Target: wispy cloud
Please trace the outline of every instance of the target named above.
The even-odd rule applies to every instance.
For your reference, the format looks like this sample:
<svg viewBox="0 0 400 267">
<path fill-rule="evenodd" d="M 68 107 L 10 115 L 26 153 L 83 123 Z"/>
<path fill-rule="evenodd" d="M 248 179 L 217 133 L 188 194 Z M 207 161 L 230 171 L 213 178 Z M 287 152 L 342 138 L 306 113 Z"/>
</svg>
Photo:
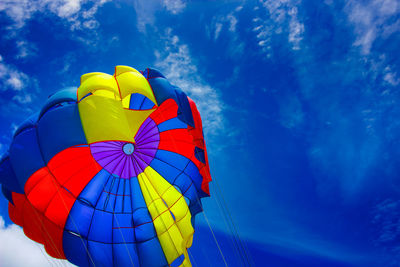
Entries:
<svg viewBox="0 0 400 267">
<path fill-rule="evenodd" d="M 15 68 L 5 63 L 1 55 L 0 56 L 0 80 L 2 84 L 2 90 L 11 89 L 15 91 L 19 91 L 23 89 L 28 79 L 28 76 L 24 73 L 19 71 Z"/>
<path fill-rule="evenodd" d="M 2 266 L 16 267 L 29 266 L 35 267 L 50 266 L 55 266 L 59 265 L 66 266 L 75 266 L 64 260 L 58 260 L 48 256 L 44 249 L 43 245 L 35 242 L 26 237 L 20 227 L 14 224 L 6 226 L 3 218 L 0 215 L 0 257 Z"/>
<path fill-rule="evenodd" d="M 167 10 L 173 14 L 176 14 L 181 12 L 186 6 L 186 2 L 183 0 L 163 0 L 163 5 L 166 9 Z"/>
<path fill-rule="evenodd" d="M 400 13 L 400 3 L 396 0 L 371 0 L 367 1 L 353 0 L 348 1 L 345 9 L 348 15 L 348 19 L 354 26 L 354 30 L 357 36 L 354 45 L 360 47 L 363 54 L 369 54 L 374 41 L 379 37 L 385 38 L 394 33 L 400 31 L 400 21 L 399 17 Z"/>
<path fill-rule="evenodd" d="M 165 10 L 172 15 L 176 15 L 180 13 L 185 9 L 186 5 L 186 1 L 182 0 L 134 0 L 134 7 L 136 12 L 137 22 L 137 27 L 140 32 L 146 32 L 146 26 L 154 26 L 156 19 L 156 13 L 162 10 Z"/>
<path fill-rule="evenodd" d="M 174 35 L 171 28 L 167 28 L 165 32 L 163 47 L 163 50 L 158 50 L 155 54 L 157 59 L 155 65 L 168 79 L 171 83 L 180 87 L 195 101 L 204 121 L 204 130 L 206 134 L 214 134 L 223 127 L 223 117 L 222 112 L 223 108 L 223 104 L 220 99 L 217 90 L 205 82 L 201 77 L 201 73 L 191 55 L 189 46 L 181 41 L 178 36 Z"/>
<path fill-rule="evenodd" d="M 19 1 L 2 1 L 0 4 L 0 12 L 4 12 L 11 20 L 13 22 L 6 27 L 8 39 L 15 39 L 16 45 L 20 52 L 15 56 L 17 59 L 26 58 L 35 54 L 36 49 L 34 44 L 30 43 L 25 40 L 24 33 L 22 30 L 27 23 L 38 14 L 50 14 L 58 16 L 72 32 L 79 31 L 84 34 L 76 37 L 76 39 L 93 46 L 96 42 L 98 38 L 97 33 L 95 29 L 99 27 L 99 23 L 94 16 L 100 7 L 110 0 L 91 1 L 83 0 L 51 0 L 37 1 L 21 0 Z"/>
<path fill-rule="evenodd" d="M 71 23 L 71 29 L 91 28 L 90 25 L 92 25 L 91 21 L 95 21 L 93 15 L 97 12 L 98 8 L 109 0 L 105 0 L 95 1 L 94 2 L 78 0 L 59 0 L 51 1 L 53 0 L 36 1 L 23 0 L 19 1 L 2 1 L 0 4 L 0 11 L 4 11 L 14 22 L 9 28 L 15 30 L 23 27 L 27 21 L 28 21 L 38 12 L 42 13 L 49 12 L 56 15 L 61 18 L 65 19 Z"/>
<path fill-rule="evenodd" d="M 261 0 L 260 2 L 264 12 L 264 14 L 253 18 L 254 26 L 253 30 L 256 34 L 256 38 L 258 39 L 258 44 L 267 55 L 267 57 L 271 57 L 271 41 L 273 36 L 276 35 L 285 34 L 289 43 L 293 50 L 300 50 L 304 31 L 305 30 L 304 25 L 300 20 L 298 14 L 298 7 L 302 1 L 299 0 Z M 253 9 L 259 11 L 260 7 L 257 6 Z"/>
<path fill-rule="evenodd" d="M 389 253 L 390 258 L 384 259 L 383 260 L 382 264 L 386 266 L 400 266 L 400 254 L 399 256 L 400 246 L 398 242 L 400 238 L 400 201 L 398 200 L 387 199 L 377 204 L 371 211 L 373 230 L 375 234 L 372 241 L 376 247 L 385 251 Z"/>
</svg>

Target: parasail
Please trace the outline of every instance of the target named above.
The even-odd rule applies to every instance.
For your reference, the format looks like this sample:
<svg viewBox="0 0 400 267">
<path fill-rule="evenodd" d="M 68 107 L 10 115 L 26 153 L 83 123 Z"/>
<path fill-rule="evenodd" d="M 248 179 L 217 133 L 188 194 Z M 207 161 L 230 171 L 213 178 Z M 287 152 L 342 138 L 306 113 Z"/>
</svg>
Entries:
<svg viewBox="0 0 400 267">
<path fill-rule="evenodd" d="M 202 211 L 201 198 L 209 196 L 208 184 L 211 180 L 200 115 L 194 102 L 176 86 L 171 85 L 165 77 L 156 70 L 150 69 L 140 72 L 128 66 L 116 66 L 114 76 L 103 73 L 89 73 L 82 76 L 79 88 L 61 90 L 50 96 L 39 112 L 29 118 L 16 130 L 8 151 L 0 161 L 0 181 L 3 193 L 9 202 L 9 215 L 12 221 L 22 227 L 26 236 L 37 242 L 42 243 L 50 256 L 67 260 L 79 266 L 191 266 L 187 251 L 193 240 L 195 215 Z"/>
</svg>

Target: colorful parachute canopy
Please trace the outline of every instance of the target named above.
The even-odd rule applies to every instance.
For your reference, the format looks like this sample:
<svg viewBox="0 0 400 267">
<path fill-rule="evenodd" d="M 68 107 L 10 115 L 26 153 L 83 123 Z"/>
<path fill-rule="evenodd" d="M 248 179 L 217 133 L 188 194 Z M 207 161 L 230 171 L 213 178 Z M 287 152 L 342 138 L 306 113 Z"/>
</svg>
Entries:
<svg viewBox="0 0 400 267">
<path fill-rule="evenodd" d="M 191 266 L 187 250 L 191 246 L 194 232 L 194 216 L 202 210 L 201 198 L 209 195 L 208 182 L 211 181 L 200 116 L 195 103 L 178 88 L 172 85 L 157 71 L 150 69 L 140 72 L 127 66 L 116 66 L 114 76 L 102 73 L 89 73 L 82 76 L 80 88 L 63 90 L 51 95 L 40 111 L 24 122 L 15 133 L 7 155 L 0 162 L 0 181 L 3 193 L 9 201 L 9 214 L 12 221 L 21 226 L 28 237 L 43 244 L 48 254 L 56 258 L 65 259 L 80 266 Z"/>
</svg>

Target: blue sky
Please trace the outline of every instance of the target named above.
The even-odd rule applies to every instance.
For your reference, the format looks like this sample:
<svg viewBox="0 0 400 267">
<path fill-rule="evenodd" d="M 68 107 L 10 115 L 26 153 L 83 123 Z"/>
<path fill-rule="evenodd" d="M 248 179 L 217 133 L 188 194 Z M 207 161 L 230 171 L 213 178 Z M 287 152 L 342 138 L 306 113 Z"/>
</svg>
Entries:
<svg viewBox="0 0 400 267">
<path fill-rule="evenodd" d="M 268 263 L 272 266 L 310 266 L 314 265 L 349 266 L 397 266 L 400 262 L 398 254 L 400 234 L 400 142 L 400 55 L 398 49 L 400 42 L 400 3 L 395 0 L 375 0 L 321 1 L 299 0 L 243 1 L 192 1 L 174 0 L 124 1 L 22 1 L 3 1 L 0 5 L 0 153 L 6 152 L 14 129 L 30 114 L 39 109 L 49 94 L 68 86 L 78 87 L 81 74 L 96 71 L 113 73 L 115 65 L 127 65 L 140 69 L 156 67 L 173 83 L 180 87 L 196 101 L 202 115 L 212 174 L 211 197 L 204 201 L 205 214 L 220 243 L 229 266 L 240 266 L 221 205 L 229 209 L 233 221 L 255 265 Z M 7 202 L 0 199 L 0 215 L 6 224 L 0 223 L 0 254 L 13 266 L 24 265 L 7 252 L 4 241 L 18 236 L 18 246 L 28 246 L 43 260 L 33 245 L 22 239 L 20 229 L 12 225 L 7 214 Z M 207 260 L 222 263 L 204 216 L 199 214 L 193 257 L 201 264 L 207 247 L 214 247 Z"/>
</svg>

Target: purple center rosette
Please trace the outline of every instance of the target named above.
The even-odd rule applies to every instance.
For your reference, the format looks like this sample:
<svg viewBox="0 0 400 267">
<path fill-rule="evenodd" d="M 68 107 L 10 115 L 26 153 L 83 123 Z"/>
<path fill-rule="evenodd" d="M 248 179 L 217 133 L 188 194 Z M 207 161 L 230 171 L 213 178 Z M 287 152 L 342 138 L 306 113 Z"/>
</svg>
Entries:
<svg viewBox="0 0 400 267">
<path fill-rule="evenodd" d="M 103 141 L 90 144 L 91 153 L 99 165 L 109 172 L 121 178 L 129 179 L 143 172 L 146 167 L 149 166 L 157 151 L 160 139 L 157 125 L 151 118 L 147 118 L 140 127 L 135 137 L 135 143 L 123 141 Z"/>
</svg>

